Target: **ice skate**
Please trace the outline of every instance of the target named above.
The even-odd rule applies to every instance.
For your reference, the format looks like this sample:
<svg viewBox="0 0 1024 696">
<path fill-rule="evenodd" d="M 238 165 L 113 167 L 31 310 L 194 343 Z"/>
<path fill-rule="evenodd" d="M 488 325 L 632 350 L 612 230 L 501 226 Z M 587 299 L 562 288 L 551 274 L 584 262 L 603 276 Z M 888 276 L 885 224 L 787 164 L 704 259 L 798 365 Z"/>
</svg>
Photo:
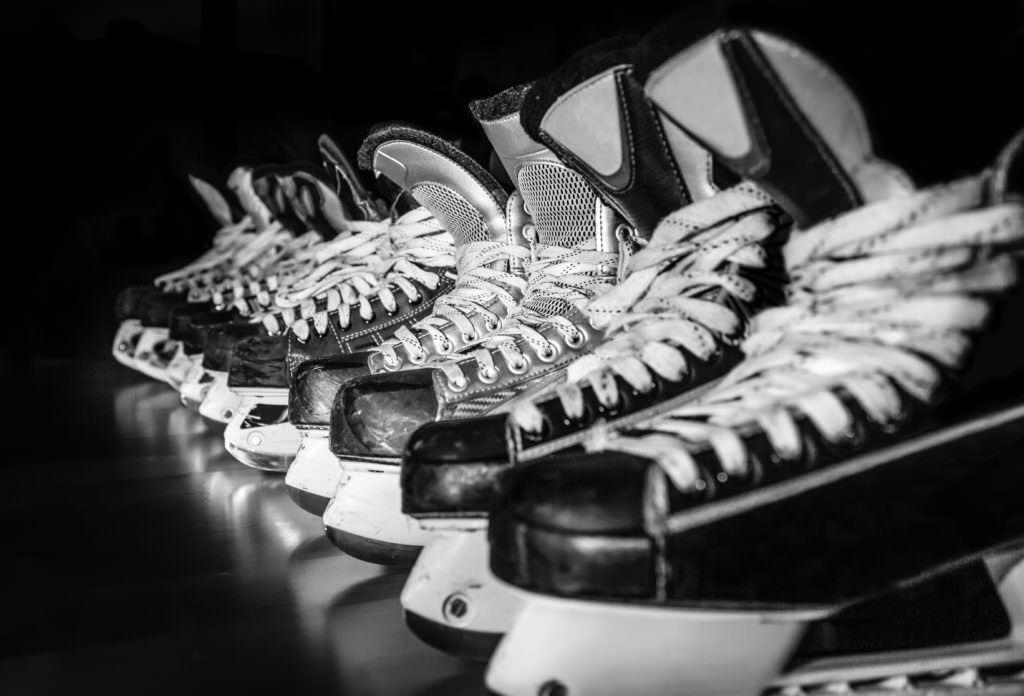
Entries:
<svg viewBox="0 0 1024 696">
<path fill-rule="evenodd" d="M 1015 495 L 1024 475 L 1008 456 L 1021 442 L 1020 345 L 1014 325 L 1021 308 L 1017 255 L 1024 241 L 1022 134 L 1010 145 L 991 172 L 916 193 L 890 196 L 796 232 L 784 254 L 790 277 L 787 305 L 759 313 L 744 344 L 745 359 L 718 384 L 691 404 L 622 432 L 594 429 L 585 444 L 589 454 L 551 458 L 511 470 L 490 518 L 491 569 L 499 579 L 529 592 L 525 607 L 493 659 L 487 684 L 499 693 L 611 693 L 628 681 L 644 684 L 640 693 L 756 694 L 773 685 L 833 693 L 859 688 L 975 688 L 984 694 L 986 668 L 1019 660 L 1012 620 L 981 627 L 982 653 L 976 637 L 944 636 L 933 625 L 916 636 L 906 622 L 872 627 L 862 614 L 888 592 L 896 592 L 895 605 L 931 591 L 990 550 L 1024 538 L 1024 521 Z M 764 59 L 781 45 L 756 33 L 725 31 L 680 55 L 694 58 L 710 47 L 732 56 L 741 71 L 744 59 Z M 761 180 L 799 221 L 834 215 L 817 198 L 802 210 L 795 182 Z M 996 574 L 1009 617 L 1019 613 L 1016 574 Z M 954 500 L 986 500 L 986 508 L 966 519 Z M 593 635 L 634 637 L 636 652 L 613 639 L 597 652 Z M 942 686 L 942 670 L 954 670 L 954 679 Z M 781 53 L 793 59 L 804 55 L 795 48 Z M 538 630 L 559 639 L 543 641 Z"/>
<path fill-rule="evenodd" d="M 482 647 L 498 643 L 501 621 L 514 615 L 515 598 L 495 583 L 486 566 L 486 545 L 483 537 L 488 506 L 502 471 L 513 465 L 577 446 L 596 422 L 610 428 L 647 418 L 690 400 L 736 363 L 749 316 L 761 308 L 780 302 L 784 277 L 780 252 L 791 222 L 763 191 L 749 182 L 740 182 L 712 162 L 710 153 L 679 132 L 673 137 L 674 150 L 639 147 L 657 138 L 664 125 L 635 78 L 631 52 L 607 42 L 589 50 L 533 86 L 524 96 L 523 125 L 575 166 L 628 221 L 629 236 L 644 241 L 644 247 L 629 249 L 621 267 L 626 280 L 585 307 L 591 326 L 605 331 L 605 340 L 570 366 L 567 375 L 542 395 L 517 399 L 506 411 L 468 420 L 444 421 L 423 426 L 410 439 L 403 462 L 403 509 L 438 535 L 418 561 L 402 603 L 411 627 L 446 651 L 466 647 L 468 657 L 483 658 Z M 629 187 L 594 170 L 611 171 L 611 165 L 597 162 L 609 152 L 607 142 L 622 138 L 615 151 L 634 167 Z M 457 617 L 443 609 L 453 598 L 476 608 Z M 617 123 L 628 119 L 636 138 L 624 138 Z M 590 121 L 607 124 L 603 129 L 590 124 L 585 134 L 575 124 Z M 600 105 L 580 96 L 607 92 Z"/>
<path fill-rule="evenodd" d="M 301 447 L 286 477 L 295 502 L 315 515 L 322 515 L 340 480 L 339 462 L 327 447 L 332 404 L 340 387 L 350 378 L 373 373 L 394 372 L 440 361 L 493 334 L 521 299 L 526 284 L 525 267 L 529 252 L 520 231 L 527 220 L 519 196 L 509 196 L 489 172 L 455 147 L 429 133 L 409 128 L 390 129 L 369 137 L 363 149 L 376 174 L 386 176 L 425 207 L 454 236 L 457 262 L 455 288 L 435 303 L 432 315 L 402 328 L 369 354 L 361 353 L 305 363 L 298 369 L 290 393 L 289 417 L 305 440 L 317 440 Z M 387 409 L 374 417 L 385 430 L 394 424 Z"/>
<path fill-rule="evenodd" d="M 291 442 L 290 451 L 275 450 L 274 459 L 281 472 L 286 469 L 298 450 L 299 433 L 287 419 L 288 388 L 299 366 L 308 361 L 363 351 L 379 343 L 400 327 L 428 315 L 435 301 L 449 291 L 454 284 L 451 269 L 454 265 L 452 238 L 426 209 L 416 207 L 404 213 L 393 222 L 374 223 L 388 234 L 390 255 L 371 269 L 380 282 L 371 286 L 351 277 L 351 268 L 339 268 L 340 278 L 318 306 L 315 297 L 301 300 L 291 315 L 291 323 L 285 332 L 246 339 L 234 346 L 229 367 L 228 386 L 233 392 L 250 397 L 235 414 L 225 436 L 228 449 L 242 461 L 253 458 L 242 454 L 256 442 L 282 447 Z M 306 287 L 296 287 L 279 305 L 296 296 L 305 297 Z M 263 403 L 286 406 L 284 416 L 276 409 L 261 410 Z M 312 287 L 336 281 L 318 277 Z M 268 429 L 262 440 L 257 436 L 264 427 Z M 252 452 L 253 457 L 262 457 L 262 453 Z"/>
<path fill-rule="evenodd" d="M 474 105 L 473 110 L 511 178 L 532 221 L 523 231 L 532 247 L 525 298 L 496 334 L 434 366 L 352 379 L 337 395 L 331 420 L 331 449 L 344 466 L 370 463 L 396 487 L 399 482 L 401 454 L 413 429 L 428 423 L 500 411 L 517 395 L 542 390 L 561 381 L 571 361 L 595 348 L 604 333 L 588 321 L 585 306 L 614 286 L 618 276 L 620 252 L 633 244 L 620 215 L 602 201 L 586 177 L 566 165 L 548 149 L 526 134 L 517 117 L 527 87 L 516 87 Z M 375 510 L 379 529 L 407 529 L 399 506 L 400 492 L 395 489 Z M 411 539 L 394 538 L 391 542 L 411 547 Z M 415 543 L 422 543 L 424 534 L 415 533 Z M 377 414 L 390 413 L 385 422 Z M 494 446 L 491 438 L 483 446 Z"/>
</svg>

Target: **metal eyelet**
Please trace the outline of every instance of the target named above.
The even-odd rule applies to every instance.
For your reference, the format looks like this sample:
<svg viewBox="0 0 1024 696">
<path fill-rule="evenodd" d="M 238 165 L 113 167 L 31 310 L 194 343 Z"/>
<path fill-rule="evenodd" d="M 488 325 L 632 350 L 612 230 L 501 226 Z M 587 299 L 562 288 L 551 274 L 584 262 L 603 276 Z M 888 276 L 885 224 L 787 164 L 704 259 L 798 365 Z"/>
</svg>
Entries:
<svg viewBox="0 0 1024 696">
<path fill-rule="evenodd" d="M 557 344 L 548 343 L 548 351 L 544 352 L 540 351 L 536 351 L 537 356 L 542 362 L 549 363 L 553 362 L 557 358 L 559 351 Z"/>
<path fill-rule="evenodd" d="M 499 376 L 498 368 L 496 367 L 492 370 L 488 371 L 484 370 L 478 370 L 477 376 L 480 381 L 486 384 L 492 384 L 496 382 Z"/>
<path fill-rule="evenodd" d="M 520 363 L 514 363 L 506 361 L 507 368 L 511 374 L 521 375 L 527 372 L 530 366 L 530 362 L 527 356 L 523 355 Z"/>
<path fill-rule="evenodd" d="M 479 338 L 476 333 L 472 332 L 462 332 L 462 338 L 464 342 L 469 343 L 475 342 Z"/>
<path fill-rule="evenodd" d="M 449 389 L 454 392 L 461 392 L 465 390 L 468 386 L 468 381 L 464 379 L 460 382 L 456 383 L 449 380 L 448 385 Z"/>
<path fill-rule="evenodd" d="M 408 360 L 411 364 L 416 365 L 423 365 L 426 361 L 426 354 L 427 353 L 423 352 L 416 354 L 407 351 L 408 355 Z"/>
<path fill-rule="evenodd" d="M 488 332 L 492 333 L 497 331 L 500 327 L 500 322 L 493 322 L 489 320 L 485 320 L 485 328 Z"/>
<path fill-rule="evenodd" d="M 438 351 L 442 354 L 448 354 L 454 350 L 453 344 L 449 341 L 445 339 L 438 347 Z"/>
<path fill-rule="evenodd" d="M 586 343 L 587 337 L 583 331 L 577 330 L 575 339 L 567 337 L 564 338 L 565 344 L 568 348 L 577 349 L 581 347 Z"/>
</svg>

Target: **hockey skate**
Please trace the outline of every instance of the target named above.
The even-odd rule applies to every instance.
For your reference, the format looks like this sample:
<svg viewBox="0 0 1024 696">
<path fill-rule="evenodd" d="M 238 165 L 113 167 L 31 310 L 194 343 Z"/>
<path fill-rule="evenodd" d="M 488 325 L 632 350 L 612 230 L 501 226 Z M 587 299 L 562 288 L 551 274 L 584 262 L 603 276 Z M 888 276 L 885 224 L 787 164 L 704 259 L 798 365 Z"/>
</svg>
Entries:
<svg viewBox="0 0 1024 696">
<path fill-rule="evenodd" d="M 328 447 L 331 408 L 339 388 L 350 378 L 378 372 L 393 372 L 439 361 L 494 333 L 522 296 L 526 284 L 525 267 L 529 252 L 520 232 L 526 220 L 518 194 L 510 197 L 486 170 L 455 147 L 428 133 L 408 128 L 388 128 L 370 136 L 363 148 L 375 174 L 386 176 L 425 207 L 455 237 L 456 283 L 451 292 L 438 300 L 431 315 L 411 325 L 399 327 L 394 336 L 372 350 L 370 355 L 358 353 L 324 361 L 307 362 L 298 369 L 290 391 L 289 419 L 301 433 L 300 447 L 286 477 L 289 493 L 300 507 L 322 517 L 342 478 L 339 463 Z M 388 409 L 377 416 L 377 428 L 393 427 Z"/>
<path fill-rule="evenodd" d="M 393 222 L 376 224 L 387 232 L 391 254 L 372 270 L 379 279 L 379 287 L 353 289 L 350 277 L 327 293 L 325 307 L 305 319 L 297 318 L 283 334 L 247 339 L 236 346 L 229 367 L 228 386 L 231 391 L 249 398 L 234 415 L 225 433 L 226 446 L 242 463 L 263 462 L 261 467 L 283 472 L 293 460 L 299 445 L 299 432 L 287 419 L 288 387 L 299 366 L 308 361 L 362 351 L 385 339 L 400 326 L 413 322 L 429 314 L 435 301 L 452 289 L 454 260 L 452 238 L 424 208 L 413 208 Z"/>
<path fill-rule="evenodd" d="M 991 561 L 1005 606 L 1005 615 L 965 636 L 878 619 L 894 613 L 871 609 L 935 592 L 983 554 L 1022 538 L 1024 522 L 1013 495 L 1024 475 L 1007 456 L 1021 441 L 1020 342 L 1014 324 L 1021 308 L 1017 258 L 1024 239 L 1022 134 L 1008 149 L 993 172 L 914 194 L 890 197 L 793 234 L 785 253 L 790 279 L 788 306 L 761 312 L 744 344 L 745 360 L 699 400 L 621 433 L 597 428 L 585 444 L 589 455 L 552 458 L 511 470 L 490 518 L 490 566 L 498 578 L 528 592 L 525 607 L 492 660 L 487 685 L 498 693 L 607 693 L 756 694 L 769 687 L 788 693 L 882 693 L 889 691 L 980 694 L 991 669 L 1021 660 L 1014 618 L 1020 615 L 1018 553 Z M 754 84 L 759 79 L 742 68 L 746 59 L 770 60 L 778 44 L 757 33 L 726 30 L 681 55 L 698 61 L 705 51 L 732 56 L 731 68 Z M 784 181 L 775 193 L 796 219 L 810 221 L 827 212 L 817 199 L 801 210 L 799 189 Z M 955 502 L 960 496 L 987 501 L 969 520 Z"/>
<path fill-rule="evenodd" d="M 318 140 L 325 169 L 333 174 L 337 190 L 332 189 L 305 168 L 289 168 L 277 178 L 300 218 L 319 229 L 326 226 L 336 234 L 335 239 L 315 245 L 274 272 L 265 282 L 248 289 L 237 285 L 228 293 L 215 294 L 214 301 L 222 307 L 231 305 L 243 318 L 228 325 L 213 328 L 204 336 L 201 369 L 193 370 L 181 388 L 183 403 L 199 403 L 200 412 L 209 419 L 227 424 L 240 407 L 240 398 L 226 387 L 231 352 L 238 341 L 244 338 L 282 333 L 295 321 L 328 309 L 332 295 L 350 302 L 377 289 L 378 279 L 371 267 L 382 261 L 387 229 L 380 223 L 379 204 L 353 175 L 351 165 L 330 138 L 325 135 Z"/>
<path fill-rule="evenodd" d="M 551 151 L 528 136 L 519 123 L 518 113 L 525 88 L 519 87 L 474 105 L 475 114 L 518 190 L 533 222 L 523 230 L 532 247 L 525 298 L 495 335 L 435 366 L 353 379 L 338 393 L 331 418 L 331 450 L 353 478 L 340 488 L 323 516 L 330 535 L 347 551 L 365 542 L 404 549 L 403 559 L 413 557 L 426 536 L 401 510 L 401 454 L 413 429 L 426 423 L 501 411 L 515 396 L 545 389 L 561 381 L 570 362 L 596 347 L 604 332 L 589 323 L 584 309 L 592 300 L 612 288 L 617 280 L 620 250 L 628 244 L 620 216 L 601 200 L 583 175 L 562 163 Z M 378 427 L 384 411 L 391 412 L 387 431 Z M 374 504 L 365 490 L 379 496 Z"/>
<path fill-rule="evenodd" d="M 401 600 L 410 627 L 428 643 L 466 657 L 487 658 L 515 611 L 516 598 L 492 580 L 486 564 L 486 516 L 501 473 L 510 466 L 580 445 L 591 426 L 618 427 L 663 413 L 691 399 L 736 363 L 749 316 L 759 309 L 780 302 L 783 277 L 780 250 L 790 222 L 765 193 L 749 182 L 741 183 L 714 163 L 709 153 L 676 128 L 670 149 L 650 146 L 664 138 L 665 122 L 643 95 L 628 50 L 608 41 L 583 53 L 525 93 L 522 124 L 583 173 L 646 243 L 623 260 L 624 282 L 587 305 L 590 325 L 605 330 L 605 341 L 570 366 L 567 376 L 551 393 L 518 399 L 506 413 L 425 425 L 411 437 L 403 462 L 403 509 L 435 535 L 413 570 Z M 602 171 L 615 171 L 618 167 L 599 160 L 613 149 L 633 167 L 628 187 Z M 617 123 L 629 121 L 634 138 L 626 138 Z M 586 133 L 575 124 L 586 122 Z"/>
</svg>

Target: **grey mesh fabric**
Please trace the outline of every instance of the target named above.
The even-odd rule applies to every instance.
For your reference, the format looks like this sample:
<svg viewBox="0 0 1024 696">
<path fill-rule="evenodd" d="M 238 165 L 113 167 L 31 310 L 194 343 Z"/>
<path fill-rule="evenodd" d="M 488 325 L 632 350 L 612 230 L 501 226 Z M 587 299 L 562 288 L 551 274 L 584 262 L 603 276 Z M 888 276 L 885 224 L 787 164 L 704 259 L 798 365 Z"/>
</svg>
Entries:
<svg viewBox="0 0 1024 696">
<path fill-rule="evenodd" d="M 480 212 L 469 203 L 464 197 L 445 185 L 431 182 L 413 186 L 411 192 L 414 198 L 422 205 L 432 212 L 452 235 L 457 246 L 464 246 L 473 242 L 489 242 L 490 238 L 486 224 Z"/>
<path fill-rule="evenodd" d="M 592 249 L 597 232 L 596 212 L 598 200 L 596 193 L 581 175 L 560 164 L 552 162 L 535 162 L 524 165 L 518 172 L 518 188 L 523 198 L 527 212 L 531 214 L 537 230 L 537 241 L 541 244 L 566 248 L 581 248 L 589 243 Z M 548 296 L 529 296 L 523 301 L 523 306 L 545 316 L 572 316 L 575 312 L 574 304 L 565 299 Z"/>
</svg>

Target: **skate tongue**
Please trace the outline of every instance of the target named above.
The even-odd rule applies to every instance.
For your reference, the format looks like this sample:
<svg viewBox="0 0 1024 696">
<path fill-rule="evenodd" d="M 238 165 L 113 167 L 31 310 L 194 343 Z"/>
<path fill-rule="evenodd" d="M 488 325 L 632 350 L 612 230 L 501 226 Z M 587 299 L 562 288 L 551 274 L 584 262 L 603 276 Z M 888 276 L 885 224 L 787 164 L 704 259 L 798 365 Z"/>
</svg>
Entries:
<svg viewBox="0 0 1024 696">
<path fill-rule="evenodd" d="M 188 178 L 190 183 L 197 194 L 207 207 L 212 215 L 221 227 L 226 227 L 234 223 L 230 205 L 221 193 L 215 186 L 200 178 L 190 174 Z"/>
<path fill-rule="evenodd" d="M 300 215 L 326 239 L 332 238 L 339 233 L 351 231 L 351 221 L 338 195 L 321 179 L 308 171 L 297 170 L 284 177 L 285 188 L 293 202 L 293 208 L 302 209 Z"/>
<path fill-rule="evenodd" d="M 727 182 L 712 182 L 713 169 L 710 153 L 678 127 L 667 128 L 644 96 L 642 85 L 634 78 L 635 40 L 621 37 L 590 46 L 531 87 L 523 97 L 522 124 L 532 136 L 548 145 L 560 158 L 583 175 L 644 239 L 648 237 L 662 217 L 696 200 L 713 195 L 720 185 L 732 185 L 732 174 Z"/>
<path fill-rule="evenodd" d="M 270 223 L 273 216 L 271 212 L 260 198 L 254 188 L 252 170 L 247 167 L 239 167 L 229 176 L 228 184 L 235 194 L 242 208 L 250 217 L 258 229 L 266 228 Z"/>
<path fill-rule="evenodd" d="M 794 43 L 763 32 L 743 29 L 723 29 L 693 43 L 673 37 L 687 35 L 668 26 L 645 38 L 640 50 L 664 59 L 651 67 L 644 91 L 664 120 L 709 148 L 720 162 L 739 176 L 753 180 L 772 195 L 800 226 L 807 227 L 870 201 L 893 197 L 913 188 L 905 174 L 874 156 L 867 122 L 857 99 L 831 68 Z"/>
<path fill-rule="evenodd" d="M 990 194 L 993 201 L 998 202 L 1014 202 L 1024 204 L 1024 130 L 1021 130 L 1002 151 L 996 161 L 990 185 Z"/>
<path fill-rule="evenodd" d="M 318 147 L 326 170 L 332 175 L 338 200 L 342 213 L 346 219 L 362 219 L 370 221 L 380 221 L 384 216 L 381 204 L 365 187 L 357 170 L 329 135 L 323 133 L 318 140 Z"/>
<path fill-rule="evenodd" d="M 553 152 L 528 134 L 517 115 L 533 85 L 522 85 L 509 88 L 490 98 L 471 103 L 470 107 L 523 198 L 526 210 L 532 217 L 536 227 L 537 241 L 544 245 L 568 248 L 595 248 L 600 251 L 616 251 L 617 244 L 612 214 L 599 199 L 596 192 L 580 172 L 568 166 Z"/>
<path fill-rule="evenodd" d="M 364 142 L 359 153 L 360 164 L 389 180 L 412 197 L 438 219 L 455 241 L 456 255 L 460 269 L 466 258 L 463 252 L 471 243 L 508 242 L 509 228 L 504 210 L 510 196 L 485 168 L 449 142 L 425 131 L 404 126 L 386 126 L 371 133 Z M 507 260 L 494 261 L 495 269 L 507 266 Z"/>
</svg>

